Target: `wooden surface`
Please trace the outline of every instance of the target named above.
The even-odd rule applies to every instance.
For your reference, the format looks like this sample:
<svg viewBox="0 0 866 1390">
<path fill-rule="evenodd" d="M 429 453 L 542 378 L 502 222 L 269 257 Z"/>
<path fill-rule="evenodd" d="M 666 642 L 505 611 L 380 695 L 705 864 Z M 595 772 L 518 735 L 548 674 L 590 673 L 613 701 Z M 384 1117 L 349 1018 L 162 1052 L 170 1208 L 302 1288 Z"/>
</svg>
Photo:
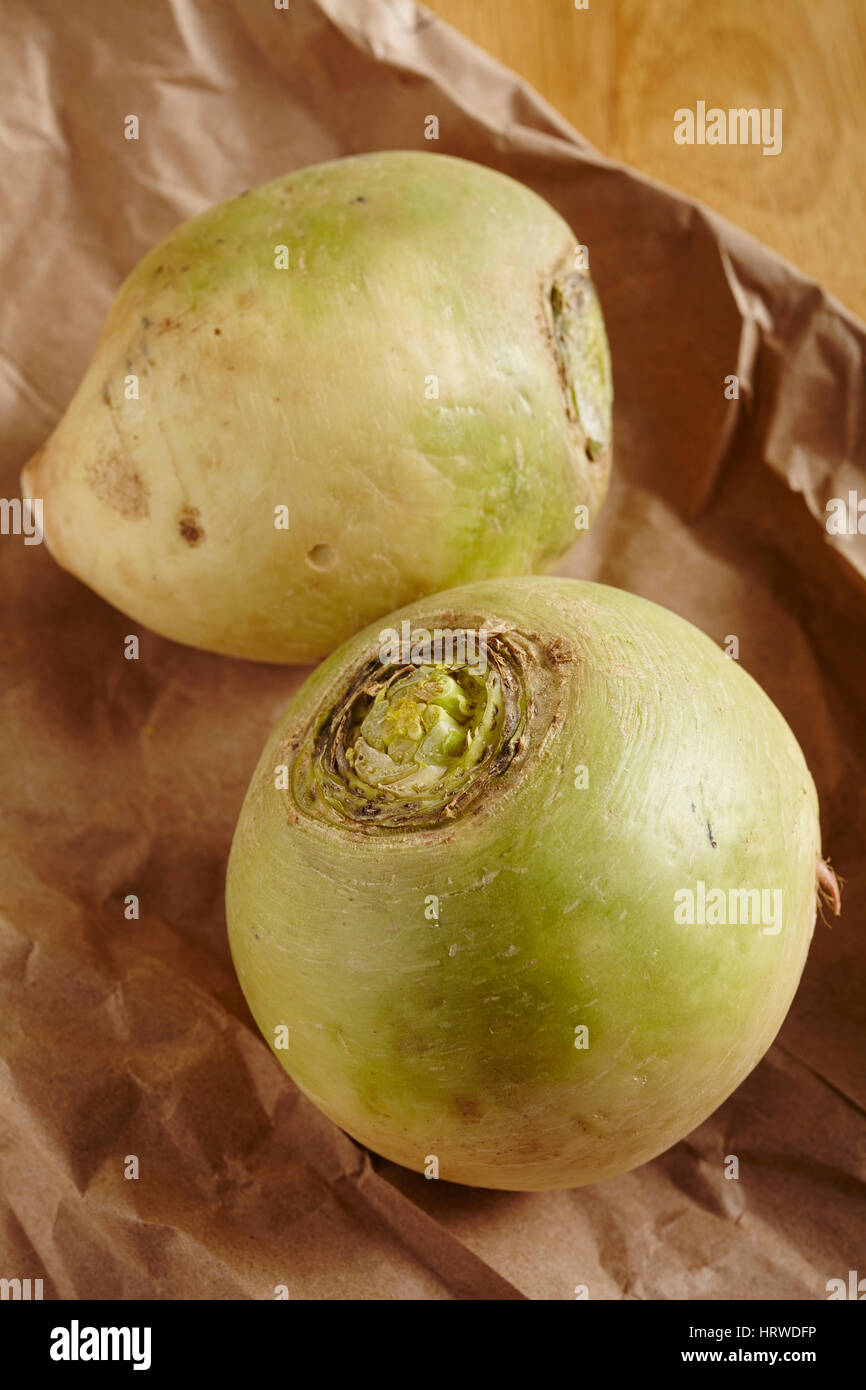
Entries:
<svg viewBox="0 0 866 1390">
<path fill-rule="evenodd" d="M 866 0 L 590 0 L 587 11 L 575 10 L 573 0 L 425 0 L 429 8 L 527 80 L 598 149 L 708 204 L 799 266 L 863 318 L 866 313 Z M 675 110 L 700 102 L 723 108 L 781 108 L 783 141 L 779 156 L 765 156 L 757 146 L 677 145 L 673 138 Z"/>
</svg>

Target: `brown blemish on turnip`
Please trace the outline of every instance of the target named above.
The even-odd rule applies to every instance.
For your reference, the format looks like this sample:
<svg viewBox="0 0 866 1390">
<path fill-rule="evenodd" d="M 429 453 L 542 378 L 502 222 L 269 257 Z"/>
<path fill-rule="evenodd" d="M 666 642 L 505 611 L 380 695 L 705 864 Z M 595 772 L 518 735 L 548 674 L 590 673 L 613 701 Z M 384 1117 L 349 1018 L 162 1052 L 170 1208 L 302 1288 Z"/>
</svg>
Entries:
<svg viewBox="0 0 866 1390">
<path fill-rule="evenodd" d="M 179 520 L 179 531 L 184 540 L 192 547 L 198 545 L 205 537 L 205 532 L 199 521 L 200 513 L 198 508 L 187 506 L 181 513 Z"/>
<path fill-rule="evenodd" d="M 561 390 L 566 415 L 572 424 L 578 424 L 578 419 L 561 345 L 556 327 L 557 317 L 563 310 L 562 296 L 561 291 L 555 280 L 556 271 L 552 276 L 546 275 L 541 278 L 541 310 L 538 317 L 542 337 L 554 363 Z"/>
<path fill-rule="evenodd" d="M 544 652 L 545 662 L 551 667 L 567 664 L 575 659 L 573 651 L 559 636 L 547 643 Z"/>
<path fill-rule="evenodd" d="M 129 520 L 145 519 L 149 514 L 149 498 L 146 486 L 130 461 L 117 453 L 111 453 L 88 465 L 85 470 L 89 485 L 97 498 Z"/>
</svg>

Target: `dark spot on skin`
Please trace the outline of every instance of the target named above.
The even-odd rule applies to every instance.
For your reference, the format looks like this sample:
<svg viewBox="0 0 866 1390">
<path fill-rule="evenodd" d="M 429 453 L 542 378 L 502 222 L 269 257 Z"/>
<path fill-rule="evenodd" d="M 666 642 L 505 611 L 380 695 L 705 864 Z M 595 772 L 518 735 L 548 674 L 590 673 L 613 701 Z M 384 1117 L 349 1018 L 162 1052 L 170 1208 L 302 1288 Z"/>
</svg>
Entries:
<svg viewBox="0 0 866 1390">
<path fill-rule="evenodd" d="M 244 189 L 238 196 L 241 197 L 247 197 L 250 191 L 249 189 Z"/>
<path fill-rule="evenodd" d="M 151 325 L 151 320 L 146 316 L 142 316 L 141 323 L 143 328 L 148 329 Z"/>
<path fill-rule="evenodd" d="M 367 202 L 367 199 L 363 196 L 360 195 L 350 200 L 350 204 L 365 203 Z"/>
<path fill-rule="evenodd" d="M 179 531 L 184 540 L 192 547 L 198 545 L 206 536 L 199 520 L 200 513 L 198 508 L 187 506 L 179 516 Z"/>
<path fill-rule="evenodd" d="M 707 825 L 707 832 L 710 845 L 713 849 L 717 848 L 717 843 L 713 836 L 713 834 L 710 823 L 708 820 Z"/>
<path fill-rule="evenodd" d="M 215 335 L 220 335 L 221 333 L 221 329 L 219 328 L 214 328 L 214 331 L 213 329 Z"/>
<path fill-rule="evenodd" d="M 103 456 L 97 461 L 87 465 L 85 470 L 89 485 L 97 498 L 129 520 L 141 520 L 149 515 L 148 490 L 130 461 L 119 453 L 111 453 Z"/>
<path fill-rule="evenodd" d="M 106 381 L 103 385 L 101 394 L 103 400 L 106 405 L 111 406 L 110 384 Z"/>
<path fill-rule="evenodd" d="M 696 807 L 694 802 L 690 802 L 690 807 L 693 814 L 696 810 Z"/>
<path fill-rule="evenodd" d="M 164 267 L 165 266 L 161 265 L 155 269 L 154 274 L 159 274 L 163 272 L 164 271 Z"/>
<path fill-rule="evenodd" d="M 455 1100 L 455 1108 L 458 1114 L 463 1118 L 469 1120 L 480 1120 L 481 1116 L 481 1107 L 478 1101 L 468 1097 L 457 1097 Z"/>
<path fill-rule="evenodd" d="M 187 374 L 183 373 L 178 377 L 178 383 L 182 385 L 188 383 L 188 378 Z"/>
<path fill-rule="evenodd" d="M 181 272 L 185 272 L 189 270 L 189 265 L 185 265 L 180 267 Z"/>
</svg>

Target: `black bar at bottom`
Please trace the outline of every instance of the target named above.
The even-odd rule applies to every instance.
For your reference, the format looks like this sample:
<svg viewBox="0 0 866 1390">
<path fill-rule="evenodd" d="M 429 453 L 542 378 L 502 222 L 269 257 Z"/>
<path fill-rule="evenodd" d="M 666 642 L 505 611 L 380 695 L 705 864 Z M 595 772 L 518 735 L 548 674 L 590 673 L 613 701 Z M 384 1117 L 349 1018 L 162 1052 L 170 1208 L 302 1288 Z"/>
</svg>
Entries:
<svg viewBox="0 0 866 1390">
<path fill-rule="evenodd" d="M 399 1361 L 404 1375 L 427 1382 L 439 1356 L 445 1370 L 481 1360 L 487 1376 L 501 1357 L 511 1358 L 517 1346 L 546 1362 L 543 1342 L 525 1343 L 527 1334 L 553 1334 L 558 1355 L 569 1346 L 574 1368 L 587 1367 L 596 1352 L 607 1372 L 666 1372 L 674 1367 L 806 1366 L 826 1377 L 856 1365 L 864 1328 L 863 1309 L 839 1306 L 837 1301 L 791 1302 L 591 1302 L 578 1300 L 556 1314 L 554 1305 L 528 1312 L 522 1327 L 512 1304 L 503 1324 L 490 1303 L 488 1313 L 457 1314 L 453 1325 L 440 1307 L 397 1301 L 387 1318 L 375 1302 L 176 1302 L 29 1302 L 12 1300 L 0 1304 L 4 1364 L 14 1366 L 18 1384 L 34 1372 L 61 1381 L 69 1376 L 94 1378 L 107 1369 L 114 1375 L 163 1376 L 186 1371 L 264 1384 L 275 1374 L 290 1374 L 301 1350 L 304 1380 L 319 1366 L 332 1377 L 339 1370 L 338 1360 L 372 1378 L 390 1380 Z M 419 1360 L 413 1370 L 407 1361 L 403 1331 L 413 1335 Z"/>
</svg>

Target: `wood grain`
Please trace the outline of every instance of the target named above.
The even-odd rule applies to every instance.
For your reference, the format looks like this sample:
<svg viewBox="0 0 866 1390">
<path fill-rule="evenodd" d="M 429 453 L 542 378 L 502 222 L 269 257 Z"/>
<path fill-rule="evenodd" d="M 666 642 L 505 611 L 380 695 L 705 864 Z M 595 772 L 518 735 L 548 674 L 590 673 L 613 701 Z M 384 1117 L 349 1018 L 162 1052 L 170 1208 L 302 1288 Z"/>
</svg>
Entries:
<svg viewBox="0 0 866 1390">
<path fill-rule="evenodd" d="M 866 225 L 866 2 L 851 0 L 589 0 L 588 10 L 574 9 L 574 0 L 431 0 L 427 7 L 524 77 L 599 150 L 707 203 L 797 265 L 865 319 L 864 229 Z M 772 157 L 753 145 L 677 145 L 673 139 L 674 111 L 704 101 L 708 107 L 782 108 L 782 152 Z"/>
</svg>

